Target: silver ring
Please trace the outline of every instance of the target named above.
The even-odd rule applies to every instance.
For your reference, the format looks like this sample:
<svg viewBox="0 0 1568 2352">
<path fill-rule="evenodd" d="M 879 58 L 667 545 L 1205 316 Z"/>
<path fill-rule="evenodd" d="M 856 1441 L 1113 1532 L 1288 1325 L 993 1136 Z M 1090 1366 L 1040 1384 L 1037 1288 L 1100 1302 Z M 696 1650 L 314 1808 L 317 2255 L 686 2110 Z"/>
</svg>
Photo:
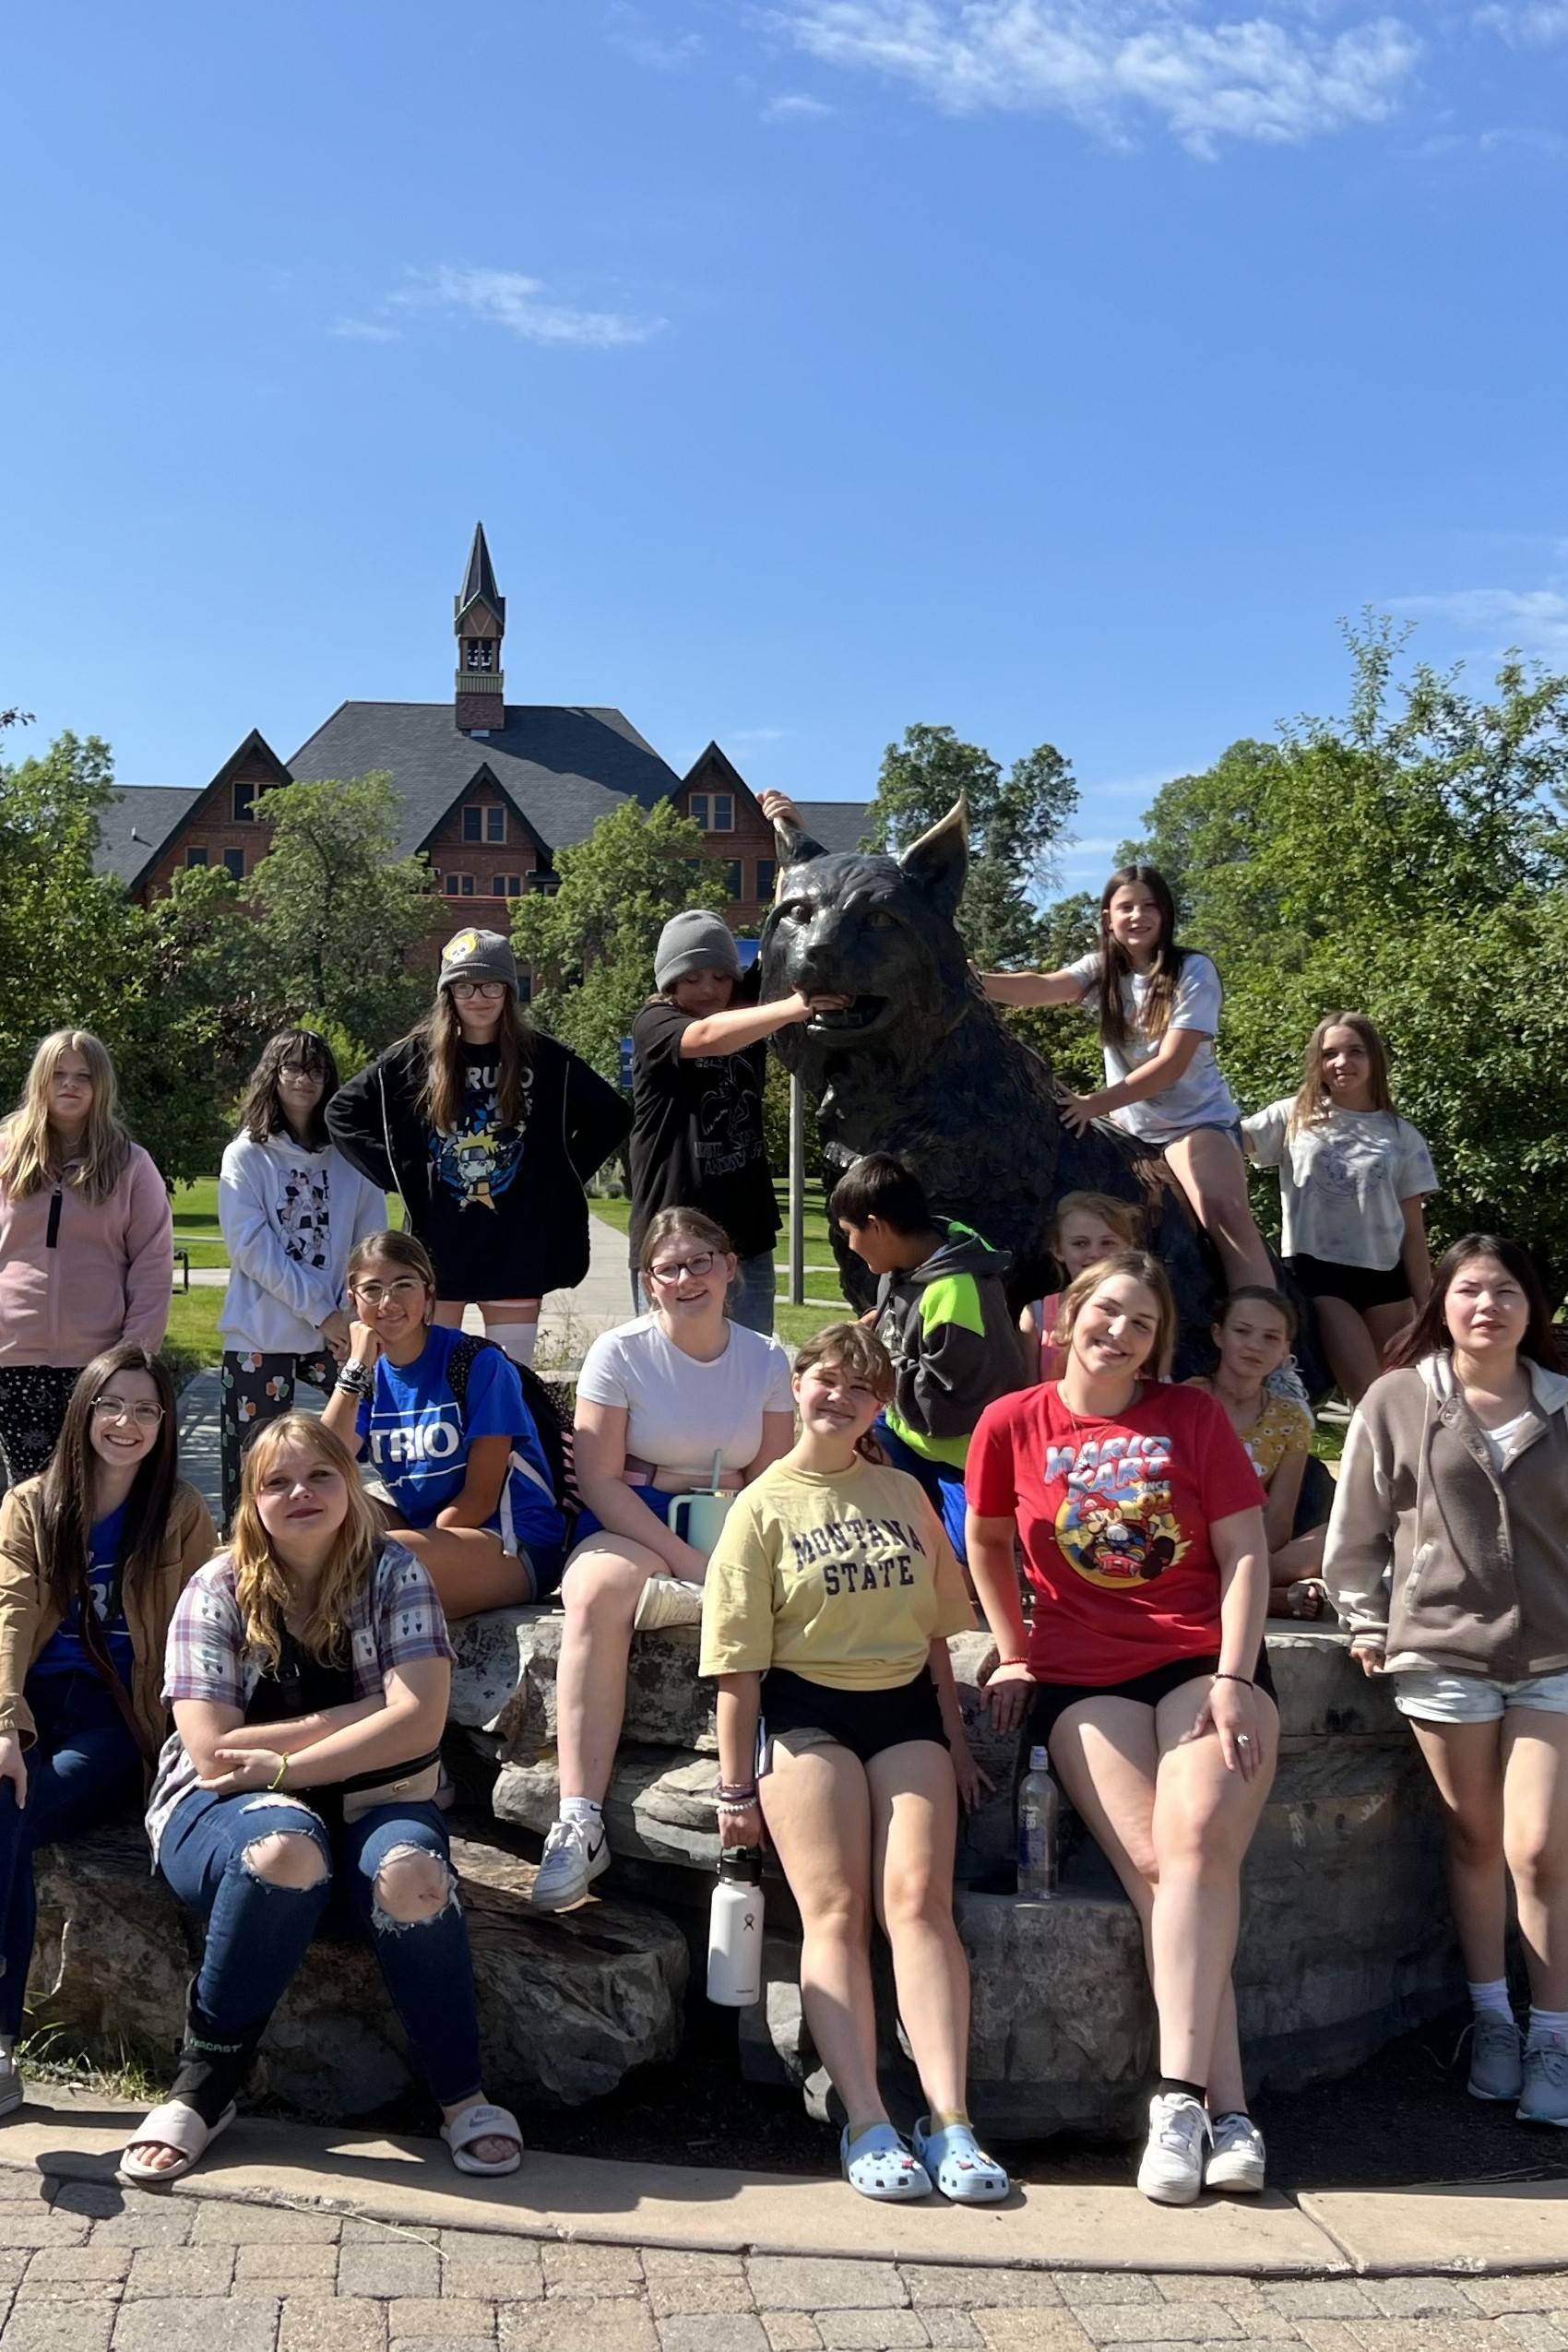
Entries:
<svg viewBox="0 0 1568 2352">
<path fill-rule="evenodd" d="M 1237 1736 L 1237 1746 L 1248 1749 L 1253 1744 L 1250 1735 L 1241 1734 Z"/>
</svg>

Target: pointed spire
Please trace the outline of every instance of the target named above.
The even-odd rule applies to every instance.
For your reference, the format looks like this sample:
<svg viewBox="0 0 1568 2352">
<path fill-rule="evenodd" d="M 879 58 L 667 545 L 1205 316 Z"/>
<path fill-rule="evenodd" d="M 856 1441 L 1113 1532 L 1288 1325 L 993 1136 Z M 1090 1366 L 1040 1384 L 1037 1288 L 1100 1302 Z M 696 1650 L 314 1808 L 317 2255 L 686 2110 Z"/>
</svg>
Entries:
<svg viewBox="0 0 1568 2352">
<path fill-rule="evenodd" d="M 482 523 L 476 525 L 462 590 L 455 600 L 455 612 L 458 622 L 477 600 L 488 604 L 498 623 L 505 626 L 505 601 L 498 591 Z"/>
</svg>

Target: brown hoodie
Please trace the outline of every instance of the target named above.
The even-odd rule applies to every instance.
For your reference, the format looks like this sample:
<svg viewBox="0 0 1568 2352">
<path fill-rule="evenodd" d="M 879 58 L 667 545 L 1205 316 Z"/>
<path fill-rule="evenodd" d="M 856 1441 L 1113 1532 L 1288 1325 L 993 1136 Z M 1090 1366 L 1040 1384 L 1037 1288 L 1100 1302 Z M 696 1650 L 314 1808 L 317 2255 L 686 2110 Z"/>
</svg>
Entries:
<svg viewBox="0 0 1568 2352">
<path fill-rule="evenodd" d="M 1510 1682 L 1568 1668 L 1568 1377 L 1530 1365 L 1533 1402 L 1500 1467 L 1455 1384 L 1446 1354 L 1384 1375 L 1368 1389 L 1349 1426 L 1328 1529 L 1324 1572 L 1331 1598 L 1353 1636 L 1384 1642 L 1389 1671 L 1444 1670 Z"/>
</svg>

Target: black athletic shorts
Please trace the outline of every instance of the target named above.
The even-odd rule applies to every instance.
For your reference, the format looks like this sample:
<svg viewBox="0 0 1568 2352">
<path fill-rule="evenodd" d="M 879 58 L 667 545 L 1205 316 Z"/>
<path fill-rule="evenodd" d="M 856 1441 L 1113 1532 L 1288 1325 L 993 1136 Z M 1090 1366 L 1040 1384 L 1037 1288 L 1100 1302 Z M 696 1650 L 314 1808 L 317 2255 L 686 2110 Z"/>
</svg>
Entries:
<svg viewBox="0 0 1568 2352">
<path fill-rule="evenodd" d="M 1034 1745 L 1048 1745 L 1055 1724 L 1068 1709 L 1088 1698 L 1112 1696 L 1156 1707 L 1164 1697 L 1193 1680 L 1214 1676 L 1219 1666 L 1218 1653 L 1171 1661 L 1123 1682 L 1109 1685 L 1039 1684 L 1025 1724 L 1020 1751 L 1027 1767 L 1028 1750 Z M 1261 1646 L 1254 1670 L 1254 1688 L 1278 1705 L 1265 1646 Z"/>
<path fill-rule="evenodd" d="M 1301 1253 L 1285 1261 L 1302 1294 L 1311 1300 L 1325 1297 L 1340 1300 L 1360 1313 L 1376 1306 L 1412 1304 L 1408 1278 L 1401 1264 L 1384 1271 L 1326 1261 Z"/>
<path fill-rule="evenodd" d="M 947 1747 L 935 1685 L 928 1666 L 921 1668 L 909 1683 L 889 1689 L 834 1689 L 784 1669 L 773 1668 L 765 1672 L 761 1688 L 762 1770 L 767 1770 L 769 1742 L 783 1732 L 818 1734 L 817 1743 L 842 1744 L 864 1764 L 882 1751 L 908 1741 L 930 1740 Z"/>
</svg>

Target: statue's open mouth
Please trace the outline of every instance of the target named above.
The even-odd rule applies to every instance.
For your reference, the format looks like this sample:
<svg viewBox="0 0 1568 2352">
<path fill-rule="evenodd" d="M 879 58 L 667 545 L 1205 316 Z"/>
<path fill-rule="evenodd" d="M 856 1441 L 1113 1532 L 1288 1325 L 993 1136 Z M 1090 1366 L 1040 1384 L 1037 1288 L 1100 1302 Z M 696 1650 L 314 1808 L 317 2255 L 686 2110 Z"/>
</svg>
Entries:
<svg viewBox="0 0 1568 2352">
<path fill-rule="evenodd" d="M 813 1033 L 844 1036 L 866 1030 L 875 1026 L 887 1009 L 889 1000 L 882 996 L 858 995 L 841 1009 L 818 1011 L 808 1025 Z"/>
</svg>

